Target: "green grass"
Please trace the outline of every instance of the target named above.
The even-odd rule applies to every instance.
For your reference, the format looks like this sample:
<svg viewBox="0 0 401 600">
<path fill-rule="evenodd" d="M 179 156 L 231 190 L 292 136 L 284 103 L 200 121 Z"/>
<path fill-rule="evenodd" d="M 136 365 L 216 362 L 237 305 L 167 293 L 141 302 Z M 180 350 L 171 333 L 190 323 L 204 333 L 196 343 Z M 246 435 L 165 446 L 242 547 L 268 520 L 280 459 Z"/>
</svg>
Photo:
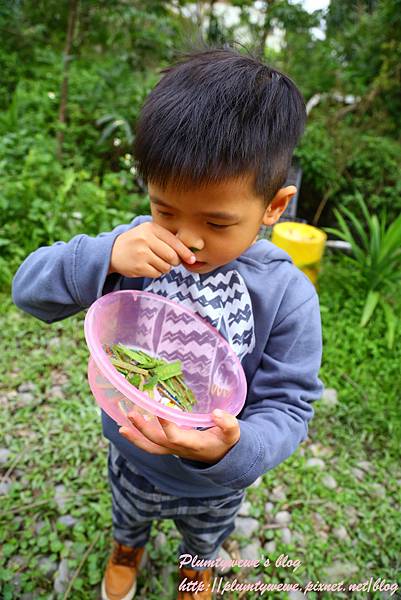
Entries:
<svg viewBox="0 0 401 600">
<path fill-rule="evenodd" d="M 335 282 L 342 267 L 326 260 L 320 283 L 324 344 L 324 358 L 320 375 L 326 386 L 338 390 L 338 405 L 330 408 L 317 401 L 308 437 L 299 451 L 277 468 L 264 476 L 262 485 L 248 489 L 247 498 L 252 504 L 252 516 L 260 520 L 259 540 L 263 544 L 273 539 L 278 544 L 269 567 L 262 566 L 244 576 L 238 568 L 224 576 L 224 581 L 243 577 L 244 581 L 285 582 L 329 581 L 324 570 L 335 561 L 356 565 L 357 571 L 346 581 L 363 582 L 371 577 L 401 584 L 400 495 L 401 472 L 399 443 L 401 426 L 399 403 L 401 350 L 398 339 L 392 352 L 386 350 L 384 321 L 379 312 L 367 329 L 357 327 L 363 302 L 356 282 L 344 293 Z M 102 438 L 99 412 L 90 393 L 86 377 L 88 354 L 83 333 L 83 314 L 49 326 L 17 310 L 5 294 L 0 299 L 2 308 L 0 319 L 4 365 L 0 375 L 0 426 L 2 433 L 0 447 L 10 449 L 10 456 L 2 471 L 13 482 L 8 493 L 1 498 L 0 519 L 0 590 L 4 600 L 16 599 L 30 591 L 37 600 L 52 598 L 53 580 L 41 571 L 38 561 L 46 555 L 56 562 L 68 556 L 70 572 L 76 577 L 68 597 L 75 600 L 99 598 L 98 590 L 111 542 L 111 506 L 107 480 L 107 442 Z M 167 536 L 167 543 L 160 551 L 149 544 L 150 563 L 139 579 L 138 597 L 151 600 L 176 598 L 176 555 L 179 543 L 172 520 L 154 523 L 152 537 L 162 530 Z M 288 509 L 292 516 L 291 531 L 303 535 L 305 543 L 282 544 L 279 530 L 266 528 L 264 505 L 276 485 L 287 486 L 287 499 L 276 504 L 274 511 Z M 79 520 L 72 529 L 56 523 L 61 514 L 54 500 L 55 486 L 65 485 L 66 505 L 62 512 Z M 305 466 L 317 443 L 326 449 L 326 467 L 322 472 Z M 361 459 L 372 463 L 373 469 L 361 482 L 350 471 Z M 303 563 L 296 572 L 273 564 L 281 553 Z M 17 387 L 28 382 L 34 384 L 33 399 L 26 401 Z M 323 485 L 322 479 L 328 472 L 338 481 L 338 487 L 334 492 Z M 346 528 L 350 539 L 339 542 L 332 530 L 342 525 Z M 307 597 L 312 599 L 348 597 L 338 593 L 311 593 Z M 160 573 L 169 565 L 174 566 L 167 583 L 161 581 Z M 351 506 L 356 510 L 357 521 L 351 526 L 347 512 Z M 371 485 L 378 484 L 384 487 L 385 497 L 378 496 Z M 270 593 L 264 597 L 286 598 L 288 594 Z M 256 599 L 260 594 L 247 592 L 245 598 Z M 318 525 L 315 513 L 319 513 L 325 524 Z M 367 598 L 366 593 L 354 593 L 353 598 Z M 351 283 L 354 279 L 354 274 L 343 272 Z M 241 594 L 224 595 L 236 600 Z M 378 591 L 369 598 L 382 598 Z M 88 557 L 82 562 L 85 552 L 91 547 Z"/>
</svg>

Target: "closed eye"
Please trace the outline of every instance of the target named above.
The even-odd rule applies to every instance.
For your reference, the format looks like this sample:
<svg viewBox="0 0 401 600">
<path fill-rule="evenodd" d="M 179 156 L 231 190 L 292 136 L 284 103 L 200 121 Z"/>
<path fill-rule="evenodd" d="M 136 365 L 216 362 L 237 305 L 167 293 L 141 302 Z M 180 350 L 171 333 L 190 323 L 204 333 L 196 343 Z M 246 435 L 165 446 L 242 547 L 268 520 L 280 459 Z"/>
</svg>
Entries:
<svg viewBox="0 0 401 600">
<path fill-rule="evenodd" d="M 207 224 L 216 229 L 225 229 L 226 227 L 230 227 L 230 225 L 220 225 L 216 223 L 209 223 Z M 165 217 L 170 217 L 174 216 L 170 213 L 167 213 L 160 210 L 157 210 L 160 216 Z"/>
</svg>

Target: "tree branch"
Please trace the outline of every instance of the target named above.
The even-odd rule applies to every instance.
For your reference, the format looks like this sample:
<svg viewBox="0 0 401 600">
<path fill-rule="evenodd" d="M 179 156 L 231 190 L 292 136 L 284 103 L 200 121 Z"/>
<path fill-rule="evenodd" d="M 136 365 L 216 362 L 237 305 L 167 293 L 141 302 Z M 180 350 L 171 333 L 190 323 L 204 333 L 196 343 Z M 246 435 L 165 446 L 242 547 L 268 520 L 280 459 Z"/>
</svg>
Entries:
<svg viewBox="0 0 401 600">
<path fill-rule="evenodd" d="M 57 133 L 57 156 L 61 163 L 62 159 L 64 138 L 64 131 L 63 126 L 65 125 L 66 121 L 67 106 L 68 94 L 69 64 L 72 58 L 71 51 L 74 35 L 78 4 L 79 0 L 70 0 L 69 7 L 68 25 L 66 43 L 63 55 L 63 80 L 61 86 L 59 115 L 58 119 L 62 127 Z"/>
</svg>

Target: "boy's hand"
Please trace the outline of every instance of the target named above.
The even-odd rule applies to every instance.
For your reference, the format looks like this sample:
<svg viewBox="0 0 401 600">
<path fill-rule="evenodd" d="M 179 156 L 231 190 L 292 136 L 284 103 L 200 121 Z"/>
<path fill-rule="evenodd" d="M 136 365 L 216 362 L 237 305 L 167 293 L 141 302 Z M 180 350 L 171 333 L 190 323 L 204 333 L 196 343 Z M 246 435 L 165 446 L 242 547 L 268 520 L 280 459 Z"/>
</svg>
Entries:
<svg viewBox="0 0 401 600">
<path fill-rule="evenodd" d="M 140 413 L 132 411 L 127 416 L 138 432 L 124 426 L 118 430 L 121 435 L 136 446 L 152 454 L 170 454 L 177 455 L 183 458 L 211 463 L 219 461 L 240 439 L 240 427 L 236 417 L 224 411 L 214 411 L 210 414 L 217 426 L 204 431 L 182 429 L 174 423 L 159 417 L 146 421 Z"/>
<path fill-rule="evenodd" d="M 182 260 L 190 264 L 196 263 L 196 256 L 178 238 L 166 229 L 152 222 L 146 222 L 119 235 L 116 239 L 113 246 L 108 274 L 116 272 L 127 277 L 144 277 L 157 278 L 170 270 L 172 266 L 177 266 Z"/>
</svg>

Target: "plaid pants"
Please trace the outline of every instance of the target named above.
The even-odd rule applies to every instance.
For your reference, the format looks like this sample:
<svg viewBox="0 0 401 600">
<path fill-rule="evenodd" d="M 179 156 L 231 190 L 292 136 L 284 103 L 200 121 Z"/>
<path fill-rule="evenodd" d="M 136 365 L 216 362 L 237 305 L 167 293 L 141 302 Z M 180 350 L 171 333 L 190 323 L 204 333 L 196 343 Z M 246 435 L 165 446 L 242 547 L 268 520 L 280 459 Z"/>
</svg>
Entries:
<svg viewBox="0 0 401 600">
<path fill-rule="evenodd" d="M 222 542 L 235 530 L 235 518 L 245 496 L 245 490 L 239 490 L 226 495 L 212 498 L 192 498 L 178 497 L 162 492 L 141 475 L 119 452 L 111 442 L 109 446 L 108 464 L 109 480 L 112 497 L 112 519 L 114 539 L 120 543 L 129 546 L 144 546 L 149 539 L 153 520 L 172 519 L 183 538 L 177 555 L 185 554 L 198 555 L 198 559 L 216 559 Z"/>
</svg>

